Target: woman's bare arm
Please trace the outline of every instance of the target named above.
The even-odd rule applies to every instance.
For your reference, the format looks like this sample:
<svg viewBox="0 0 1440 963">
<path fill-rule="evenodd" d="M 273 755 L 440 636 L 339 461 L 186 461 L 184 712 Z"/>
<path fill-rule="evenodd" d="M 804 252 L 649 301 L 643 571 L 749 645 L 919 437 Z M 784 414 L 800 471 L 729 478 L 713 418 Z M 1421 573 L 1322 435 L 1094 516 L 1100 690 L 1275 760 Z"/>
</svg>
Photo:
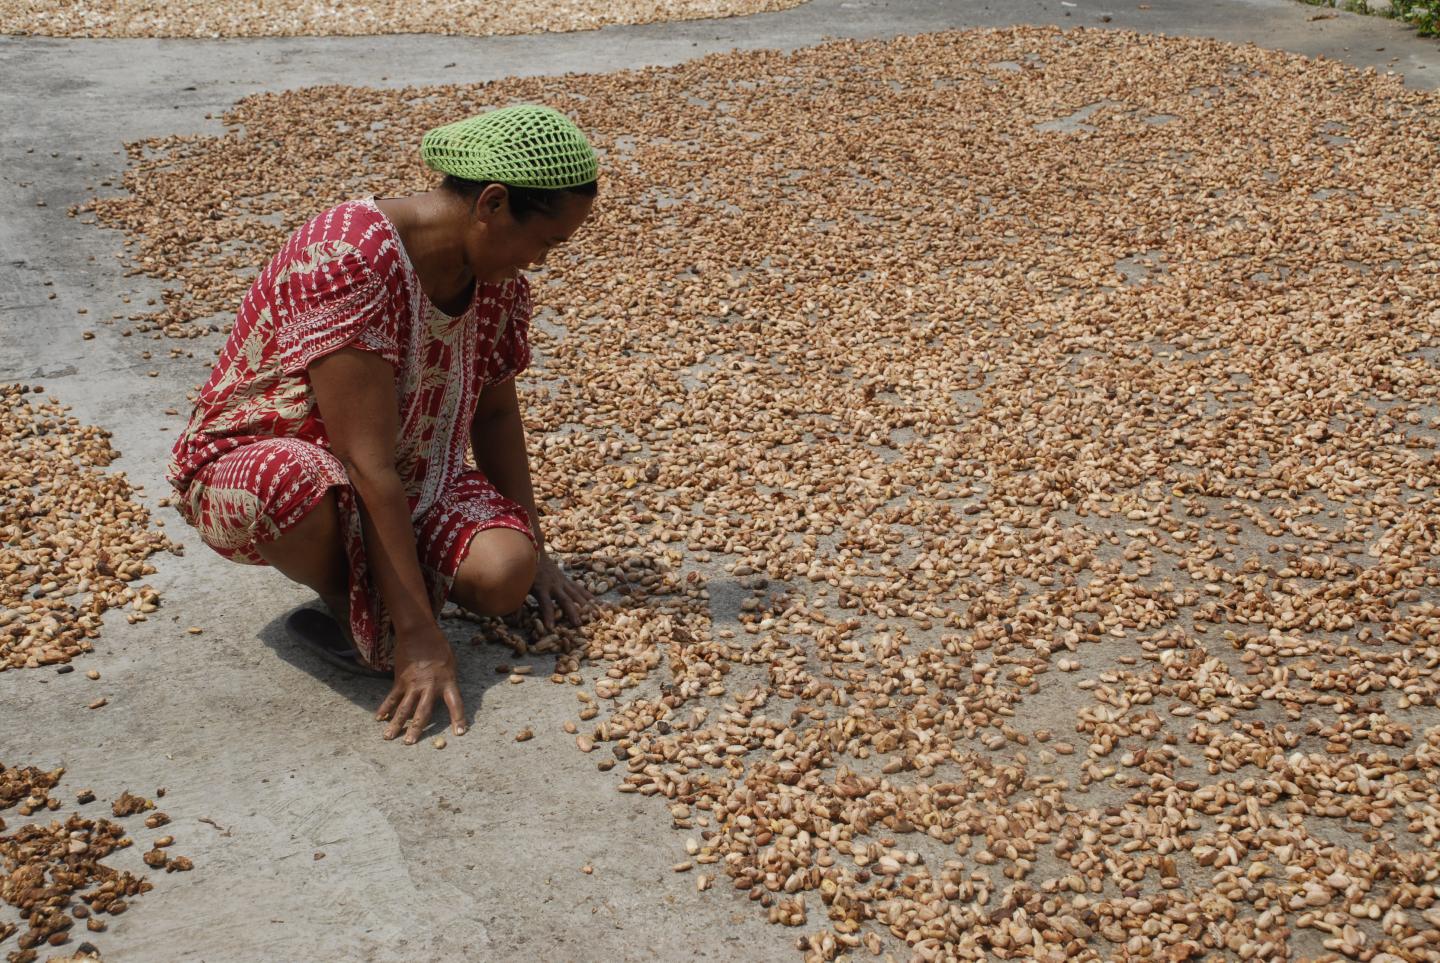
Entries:
<svg viewBox="0 0 1440 963">
<path fill-rule="evenodd" d="M 471 447 L 477 466 L 501 494 L 520 504 L 525 510 L 538 547 L 543 552 L 544 540 L 535 503 L 524 430 L 515 383 L 512 379 L 485 388 L 477 404 L 470 430 Z"/>
<path fill-rule="evenodd" d="M 458 735 L 464 729 L 464 713 L 456 682 L 453 651 L 436 623 L 422 574 L 405 491 L 395 465 L 399 413 L 392 365 L 374 353 L 344 348 L 313 363 L 307 370 L 331 448 L 344 466 L 360 502 L 367 561 L 395 631 L 395 685 L 380 708 L 378 718 L 392 718 L 384 737 L 393 738 L 409 722 L 405 742 L 413 743 L 427 723 L 437 701 L 445 701 Z"/>
<path fill-rule="evenodd" d="M 539 550 L 535 580 L 530 593 L 537 599 L 542 621 L 547 629 L 553 629 L 557 605 L 573 626 L 581 624 L 583 611 L 594 604 L 594 599 L 584 587 L 568 579 L 551 556 L 547 553 L 534 496 L 523 421 L 515 385 L 512 379 L 487 387 L 481 394 L 471 426 L 470 435 L 472 450 L 477 466 L 501 494 L 520 504 L 525 510 Z"/>
</svg>

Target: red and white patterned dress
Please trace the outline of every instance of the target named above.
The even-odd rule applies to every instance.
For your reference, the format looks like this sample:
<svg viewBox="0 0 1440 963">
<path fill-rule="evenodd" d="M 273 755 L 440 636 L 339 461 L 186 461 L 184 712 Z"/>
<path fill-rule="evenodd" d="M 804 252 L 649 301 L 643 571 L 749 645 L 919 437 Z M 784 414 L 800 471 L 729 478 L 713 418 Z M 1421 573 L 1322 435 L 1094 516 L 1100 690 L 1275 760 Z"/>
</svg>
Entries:
<svg viewBox="0 0 1440 963">
<path fill-rule="evenodd" d="M 208 545 L 227 558 L 249 564 L 264 564 L 255 548 L 284 534 L 334 488 L 349 562 L 350 624 L 361 659 L 382 670 L 392 665 L 393 637 L 383 603 L 368 574 L 357 496 L 329 443 L 307 374 L 309 364 L 344 347 L 375 352 L 393 365 L 400 418 L 396 463 L 407 497 L 432 607 L 437 614 L 473 535 L 488 528 L 507 527 L 531 535 L 523 507 L 504 497 L 465 460 L 470 422 L 482 389 L 513 377 L 529 364 L 530 291 L 523 276 L 499 284 L 477 284 L 472 305 L 459 317 L 448 317 L 430 302 L 393 226 L 372 200 L 346 202 L 316 216 L 290 236 L 246 294 L 233 329 L 174 449 L 167 477 L 181 495 L 179 509 Z"/>
</svg>

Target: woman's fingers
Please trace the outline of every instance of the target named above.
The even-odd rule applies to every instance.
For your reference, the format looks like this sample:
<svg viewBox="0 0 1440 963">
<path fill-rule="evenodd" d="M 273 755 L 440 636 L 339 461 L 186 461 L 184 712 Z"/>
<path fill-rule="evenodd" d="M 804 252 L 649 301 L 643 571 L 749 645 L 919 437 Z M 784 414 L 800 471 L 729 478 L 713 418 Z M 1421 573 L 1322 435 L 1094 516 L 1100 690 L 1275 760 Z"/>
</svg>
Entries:
<svg viewBox="0 0 1440 963">
<path fill-rule="evenodd" d="M 569 625 L 573 627 L 579 627 L 582 623 L 582 618 L 576 605 L 571 599 L 562 597 L 560 601 L 560 606 Z"/>
<path fill-rule="evenodd" d="M 576 599 L 569 593 L 562 591 L 557 594 L 561 608 L 570 625 L 577 627 L 581 624 L 581 618 Z"/>
<path fill-rule="evenodd" d="M 598 610 L 599 604 L 597 600 L 582 584 L 572 581 L 568 581 L 566 587 L 576 609 L 576 615 L 572 617 L 575 625 L 580 625 L 585 615 L 594 613 Z"/>
<path fill-rule="evenodd" d="M 542 625 L 546 632 L 555 631 L 558 611 L 571 626 L 580 627 L 583 623 L 585 614 L 598 609 L 598 602 L 594 595 L 582 584 L 567 577 L 552 559 L 544 562 L 545 566 L 537 577 L 531 593 L 535 600 Z"/>
<path fill-rule="evenodd" d="M 387 719 L 400 701 L 405 691 L 399 681 L 393 684 L 391 689 L 377 711 L 376 720 L 383 721 Z"/>
<path fill-rule="evenodd" d="M 407 726 L 404 744 L 413 746 L 423 733 L 428 723 L 436 701 L 436 696 L 433 690 L 426 690 L 419 700 L 418 705 Z"/>
<path fill-rule="evenodd" d="M 402 730 L 411 716 L 418 700 L 418 692 L 414 690 L 407 690 L 398 708 L 391 716 L 390 723 L 387 727 L 383 737 L 387 740 L 394 739 Z"/>
<path fill-rule="evenodd" d="M 458 686 L 451 684 L 446 687 L 444 694 L 444 700 L 449 712 L 453 733 L 458 736 L 463 735 L 466 730 L 464 709 Z"/>
<path fill-rule="evenodd" d="M 593 603 L 593 598 L 583 585 L 576 581 L 568 579 L 561 586 L 563 593 L 578 605 L 583 606 Z"/>
</svg>

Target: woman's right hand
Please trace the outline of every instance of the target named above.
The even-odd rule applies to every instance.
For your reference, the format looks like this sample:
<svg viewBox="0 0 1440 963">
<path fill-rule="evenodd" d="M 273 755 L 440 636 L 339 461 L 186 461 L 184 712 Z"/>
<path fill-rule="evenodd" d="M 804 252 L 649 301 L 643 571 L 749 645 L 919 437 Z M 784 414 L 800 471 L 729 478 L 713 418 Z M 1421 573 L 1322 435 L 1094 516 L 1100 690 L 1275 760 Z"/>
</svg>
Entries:
<svg viewBox="0 0 1440 963">
<path fill-rule="evenodd" d="M 449 712 L 453 731 L 456 736 L 465 733 L 465 714 L 458 686 L 455 657 L 451 646 L 437 625 L 431 625 L 428 629 L 416 632 L 397 632 L 394 663 L 394 685 L 377 712 L 377 721 L 390 720 L 382 738 L 389 740 L 404 732 L 404 743 L 409 746 L 416 742 L 427 726 L 437 702 L 443 701 Z"/>
</svg>

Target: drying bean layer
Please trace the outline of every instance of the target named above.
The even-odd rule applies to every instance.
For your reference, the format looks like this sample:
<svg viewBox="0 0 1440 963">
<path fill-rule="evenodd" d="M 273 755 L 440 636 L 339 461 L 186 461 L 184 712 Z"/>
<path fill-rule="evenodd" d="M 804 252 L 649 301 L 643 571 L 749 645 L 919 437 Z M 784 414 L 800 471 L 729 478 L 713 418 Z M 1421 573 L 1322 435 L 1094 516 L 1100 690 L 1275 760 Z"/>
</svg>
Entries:
<svg viewBox="0 0 1440 963">
<path fill-rule="evenodd" d="M 597 219 L 536 276 L 538 365 L 522 385 L 548 539 L 611 605 L 585 631 L 529 638 L 486 629 L 514 649 L 557 653 L 555 683 L 577 685 L 579 724 L 536 737 L 568 739 L 677 828 L 673 866 L 702 890 L 739 892 L 818 960 L 863 950 L 926 959 L 1433 959 L 1440 951 L 1440 713 L 1440 505 L 1436 499 L 1440 330 L 1440 101 L 1390 78 L 1321 60 L 1197 39 L 1021 28 L 716 56 L 665 69 L 403 90 L 328 87 L 249 97 L 224 116 L 226 133 L 132 144 L 126 196 L 97 202 L 98 220 L 127 232 L 136 269 L 175 285 L 146 329 L 211 341 L 285 231 L 341 198 L 419 190 L 433 183 L 413 149 L 426 127 L 511 101 L 547 102 L 575 116 L 605 155 Z"/>
<path fill-rule="evenodd" d="M 145 0 L 0 0 L 0 34 L 70 37 L 184 37 L 189 38 L 419 34 L 482 36 L 590 30 L 609 25 L 741 16 L 795 7 L 804 0 L 578 0 L 541 4 L 479 3 L 468 0 L 328 0 L 236 0 L 224 3 L 202 0 L 173 3 Z"/>
</svg>

